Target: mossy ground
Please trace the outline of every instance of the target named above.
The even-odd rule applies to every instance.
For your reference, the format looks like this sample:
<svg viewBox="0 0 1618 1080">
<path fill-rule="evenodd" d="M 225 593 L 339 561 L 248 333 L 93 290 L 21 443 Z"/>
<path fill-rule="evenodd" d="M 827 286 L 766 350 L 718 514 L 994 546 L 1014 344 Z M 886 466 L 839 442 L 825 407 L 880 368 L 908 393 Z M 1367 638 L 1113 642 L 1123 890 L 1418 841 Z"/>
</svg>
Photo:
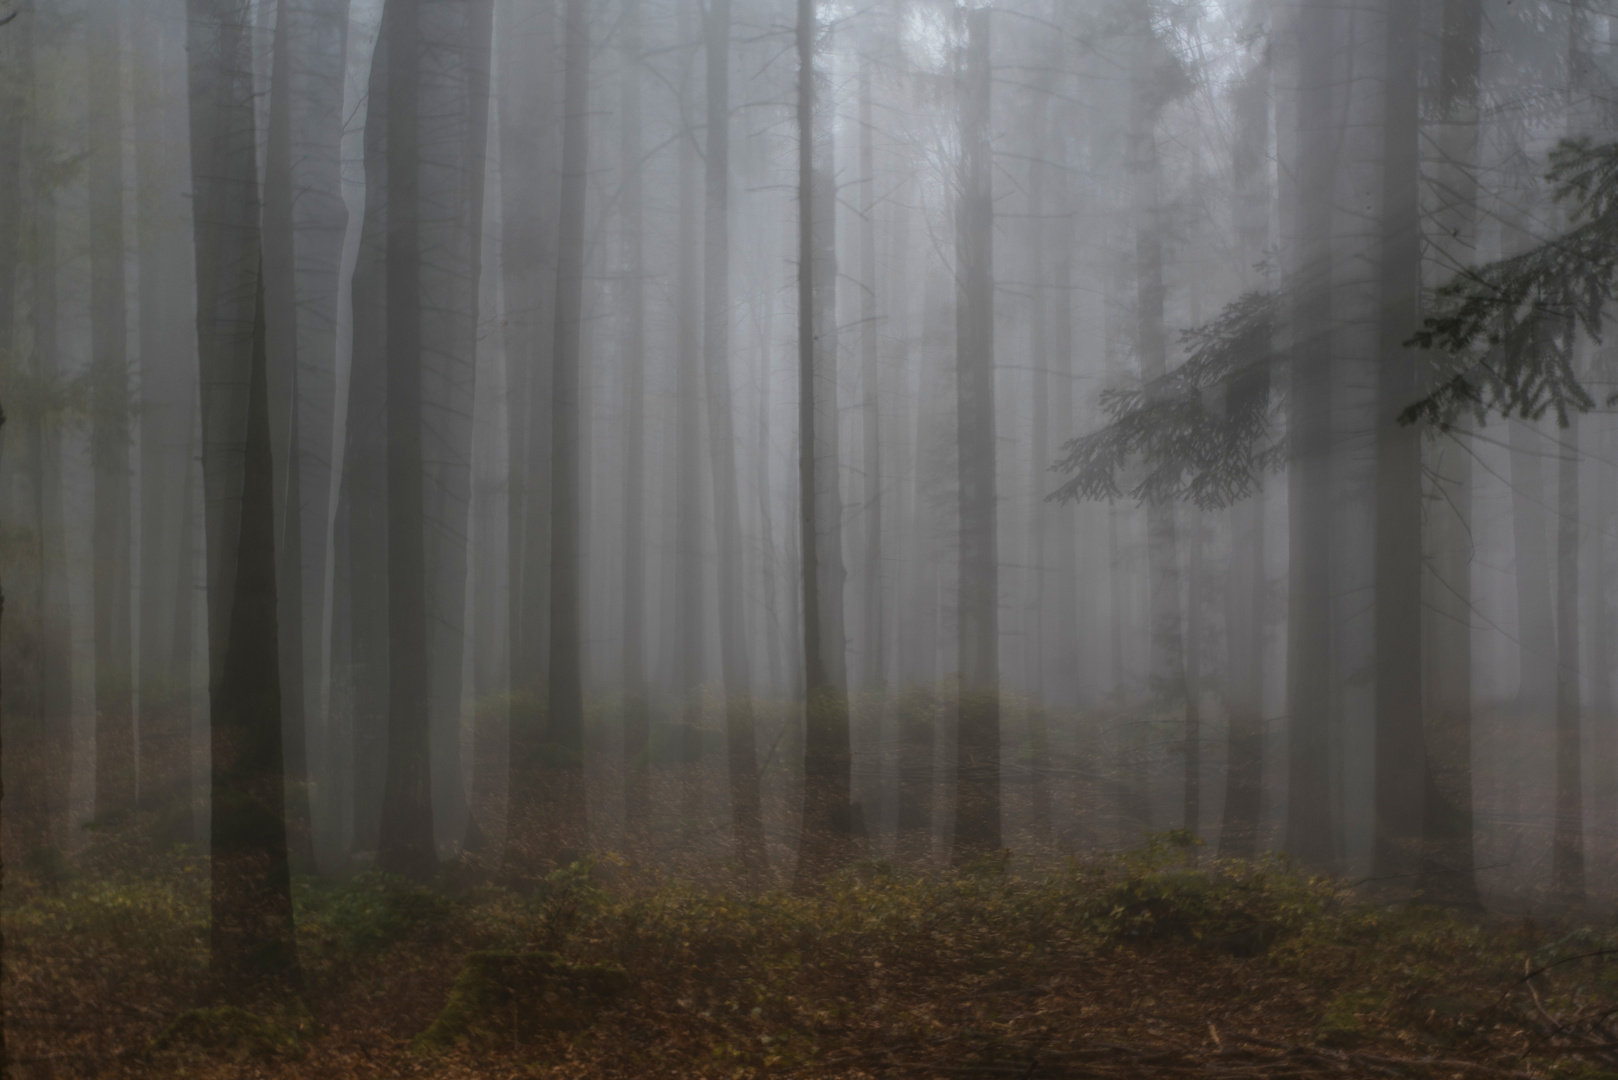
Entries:
<svg viewBox="0 0 1618 1080">
<path fill-rule="evenodd" d="M 299 931 L 311 1023 L 290 1047 L 190 1039 L 182 1068 L 153 1042 L 186 1010 L 201 1005 L 206 971 L 206 890 L 200 866 L 179 854 L 147 873 L 6 889 L 8 1039 L 21 1076 L 560 1077 L 1071 1075 L 1180 1075 L 1210 1066 L 1202 1057 L 1247 1038 L 1352 1055 L 1321 1073 L 1374 1075 L 1382 1058 L 1458 1060 L 1537 1075 L 1599 1075 L 1549 1046 L 1541 1016 L 1594 1015 L 1618 1003 L 1618 965 L 1604 954 L 1558 965 L 1522 984 L 1524 970 L 1618 945 L 1618 923 L 1533 923 L 1361 902 L 1332 882 L 1295 873 L 1281 862 L 1190 865 L 1183 848 L 1161 844 L 1129 857 L 1030 865 L 989 862 L 970 873 L 918 874 L 874 863 L 851 868 L 814 896 L 730 892 L 643 877 L 622 866 L 609 876 L 574 866 L 527 895 L 485 885 L 449 895 L 376 876 L 299 889 Z M 416 1040 L 442 1017 L 468 956 L 536 956 L 585 970 L 623 970 L 621 991 L 565 1024 L 492 1025 L 496 1039 L 430 1038 L 438 1052 L 423 1054 Z M 1277 1053 L 1256 1067 L 1312 1076 L 1303 1057 Z M 1425 1065 L 1415 1073 L 1461 1076 L 1456 1066 Z M 463 1029 L 481 1006 L 463 996 Z"/>
</svg>

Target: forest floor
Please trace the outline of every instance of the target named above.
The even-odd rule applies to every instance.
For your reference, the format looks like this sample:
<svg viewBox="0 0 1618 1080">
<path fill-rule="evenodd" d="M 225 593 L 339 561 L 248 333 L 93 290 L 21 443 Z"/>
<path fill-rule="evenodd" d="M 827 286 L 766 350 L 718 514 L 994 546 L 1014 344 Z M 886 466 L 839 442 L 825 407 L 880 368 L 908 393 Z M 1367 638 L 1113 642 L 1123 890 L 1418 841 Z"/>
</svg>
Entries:
<svg viewBox="0 0 1618 1080">
<path fill-rule="evenodd" d="M 560 870 L 529 895 L 484 884 L 426 889 L 368 873 L 341 884 L 300 883 L 297 897 L 305 1008 L 265 1018 L 184 1012 L 200 1003 L 207 980 L 205 865 L 180 850 L 139 872 L 70 875 L 51 884 L 8 882 L 4 906 L 6 1035 L 15 1077 L 978 1077 L 1618 1077 L 1618 1033 L 1606 1025 L 1618 1008 L 1618 924 L 1608 921 L 1529 922 L 1373 902 L 1276 862 L 1191 864 L 1189 850 L 1164 841 L 1128 856 L 1035 865 L 988 863 L 973 872 L 923 875 L 862 863 L 811 896 L 716 889 L 651 879 L 613 861 Z M 439 1025 L 436 1048 L 419 1038 L 442 1013 L 468 956 L 531 957 L 543 951 L 554 973 L 623 970 L 601 994 L 565 1002 L 567 979 L 457 994 L 470 1023 Z"/>
</svg>

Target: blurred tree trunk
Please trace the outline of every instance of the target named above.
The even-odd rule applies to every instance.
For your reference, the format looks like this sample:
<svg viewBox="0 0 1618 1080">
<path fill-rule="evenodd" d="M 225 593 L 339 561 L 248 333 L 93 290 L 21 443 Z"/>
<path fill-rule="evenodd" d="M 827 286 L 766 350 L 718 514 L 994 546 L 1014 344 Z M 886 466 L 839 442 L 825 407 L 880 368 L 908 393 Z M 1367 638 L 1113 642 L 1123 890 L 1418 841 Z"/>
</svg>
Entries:
<svg viewBox="0 0 1618 1080">
<path fill-rule="evenodd" d="M 302 638 L 304 633 L 300 419 L 298 407 L 300 366 L 297 300 L 292 136 L 290 115 L 292 28 L 288 0 L 276 0 L 264 173 L 263 240 L 267 343 L 270 375 L 270 426 L 275 472 L 285 480 L 276 486 L 277 594 L 282 713 L 288 788 L 289 840 L 294 860 L 308 866 L 312 861 L 308 791 L 307 731 Z"/>
<path fill-rule="evenodd" d="M 263 279 L 249 43 L 251 6 L 246 0 L 188 0 L 188 58 L 204 480 L 206 490 L 212 780 L 210 965 L 215 999 L 245 1005 L 266 994 L 293 994 L 300 988 L 287 854 L 276 600 L 273 493 Z"/>
<path fill-rule="evenodd" d="M 1231 564 L 1226 583 L 1227 676 L 1226 680 L 1227 736 L 1224 803 L 1219 846 L 1220 858 L 1253 858 L 1257 853 L 1262 809 L 1264 732 L 1263 699 L 1264 626 L 1268 582 L 1264 571 L 1265 532 L 1265 494 L 1261 475 L 1254 494 L 1231 508 Z M 1270 214 L 1274 195 L 1268 180 L 1271 139 L 1272 45 L 1268 45 L 1232 92 L 1236 129 L 1232 150 L 1238 249 L 1241 257 L 1244 290 L 1263 287 L 1259 269 L 1270 248 Z M 1248 15 L 1261 28 L 1270 13 L 1269 3 L 1259 0 Z"/>
<path fill-rule="evenodd" d="M 559 178 L 557 162 L 560 97 L 559 30 L 554 0 L 509 0 L 499 11 L 502 230 L 501 263 L 505 294 L 509 421 L 508 438 L 508 553 L 512 607 L 509 615 L 510 653 L 509 791 L 505 873 L 518 881 L 530 871 L 543 817 L 541 785 L 549 640 L 552 449 L 551 427 Z"/>
<path fill-rule="evenodd" d="M 1141 7 L 1132 64 L 1128 172 L 1133 189 L 1136 296 L 1136 351 L 1141 378 L 1149 383 L 1166 373 L 1167 339 L 1164 317 L 1166 294 L 1163 273 L 1164 220 L 1161 199 L 1161 166 L 1155 131 L 1163 103 L 1160 69 L 1169 59 L 1151 24 L 1147 7 Z M 1175 504 L 1155 502 L 1146 508 L 1150 636 L 1149 693 L 1152 700 L 1168 708 L 1183 710 L 1182 745 L 1190 745 L 1199 720 L 1187 694 L 1179 549 Z M 1130 756 L 1126 813 L 1138 830 L 1151 831 L 1152 817 L 1145 767 L 1146 754 L 1137 734 Z M 1190 789 L 1190 772 L 1185 773 L 1184 802 L 1195 818 L 1197 794 Z M 1142 731 L 1140 724 L 1130 724 L 1130 731 Z"/>
<path fill-rule="evenodd" d="M 1557 653 L 1554 818 L 1552 853 L 1552 893 L 1558 903 L 1569 906 L 1582 904 L 1586 896 L 1583 805 L 1581 725 L 1582 720 L 1581 677 L 1579 539 L 1580 528 L 1579 455 L 1579 413 L 1570 411 L 1562 434 L 1558 465 L 1556 641 Z"/>
<path fill-rule="evenodd" d="M 1000 721 L 998 627 L 998 574 L 994 396 L 994 318 L 992 153 L 990 143 L 990 8 L 964 11 L 966 38 L 956 75 L 961 145 L 957 195 L 957 319 L 958 467 L 960 528 L 959 637 L 960 688 L 958 702 L 956 808 L 952 861 L 961 866 L 1001 848 Z"/>
<path fill-rule="evenodd" d="M 588 131 L 589 26 L 587 0 L 565 0 L 562 165 L 552 408 L 552 506 L 550 655 L 548 663 L 546 733 L 548 825 L 552 832 L 542 856 L 547 863 L 565 864 L 581 856 L 588 837 L 584 782 L 581 584 L 581 501 L 580 376 Z"/>
<path fill-rule="evenodd" d="M 646 344 L 643 174 L 641 0 L 625 0 L 620 23 L 620 45 L 623 56 L 620 165 L 623 185 L 620 200 L 624 269 L 626 381 L 625 424 L 623 611 L 625 821 L 628 836 L 642 840 L 650 821 L 649 762 L 649 706 L 644 649 L 646 630 L 644 503 Z"/>
<path fill-rule="evenodd" d="M 704 347 L 715 532 L 718 539 L 718 593 L 733 840 L 743 875 L 751 877 L 765 868 L 751 678 L 743 602 L 743 538 L 737 471 L 729 355 L 731 321 L 729 203 L 729 60 L 731 27 L 730 0 L 710 0 L 705 17 L 707 143 L 705 156 Z"/>
<path fill-rule="evenodd" d="M 1423 814 L 1422 894 L 1435 902 L 1470 908 L 1479 906 L 1474 870 L 1472 755 L 1472 617 L 1471 565 L 1474 546 L 1472 520 L 1473 482 L 1469 425 L 1462 424 L 1433 448 L 1429 466 L 1438 498 L 1431 502 L 1427 530 L 1430 571 L 1424 575 L 1427 769 Z M 1443 279 L 1475 260 L 1479 73 L 1483 16 L 1481 0 L 1445 0 L 1437 97 L 1438 199 L 1429 242 Z"/>
<path fill-rule="evenodd" d="M 883 819 L 883 729 L 886 707 L 886 623 L 883 556 L 884 535 L 883 474 L 882 364 L 878 336 L 877 222 L 872 63 L 868 44 L 860 53 L 858 81 L 860 196 L 860 335 L 863 507 L 862 597 L 861 602 L 863 656 L 861 665 L 863 782 L 857 784 L 856 797 L 868 830 Z"/>
<path fill-rule="evenodd" d="M 1380 291 L 1379 358 L 1377 401 L 1374 560 L 1375 767 L 1372 875 L 1404 879 L 1420 870 L 1423 800 L 1427 773 L 1422 676 L 1422 432 L 1418 426 L 1398 423 L 1398 414 L 1420 395 L 1420 367 L 1405 344 L 1418 326 L 1422 252 L 1419 151 L 1419 5 L 1395 3 L 1386 7 Z"/>
<path fill-rule="evenodd" d="M 388 190 L 384 287 L 385 320 L 386 494 L 388 629 L 387 761 L 378 844 L 378 866 L 389 872 L 424 882 L 437 867 L 431 803 L 424 533 L 421 300 L 420 100 L 423 41 L 418 0 L 386 0 L 382 29 L 388 40 L 386 87 L 386 161 Z"/>
<path fill-rule="evenodd" d="M 119 0 L 93 4 L 86 14 L 88 140 L 92 457 L 94 496 L 92 535 L 96 734 L 95 818 L 108 825 L 135 808 L 136 764 L 132 692 L 131 523 L 129 471 L 130 411 L 126 341 L 125 257 L 123 215 L 122 59 Z"/>
<path fill-rule="evenodd" d="M 191 654 L 174 652 L 179 619 L 188 618 L 191 588 L 179 588 L 189 538 L 181 510 L 188 496 L 195 402 L 194 314 L 186 290 L 192 275 L 182 178 L 184 133 L 177 128 L 184 115 L 183 63 L 184 5 L 176 0 L 146 0 L 130 23 L 135 74 L 134 109 L 137 218 L 140 428 L 139 484 L 141 505 L 139 647 L 140 804 L 144 811 L 167 814 L 166 837 L 189 839 L 191 827 Z"/>
<path fill-rule="evenodd" d="M 674 610 L 677 655 L 674 688 L 679 706 L 679 754 L 681 841 L 688 847 L 695 846 L 703 800 L 702 777 L 703 684 L 707 625 L 704 601 L 702 543 L 704 514 L 701 455 L 702 365 L 699 304 L 701 267 L 698 248 L 697 151 L 687 112 L 694 94 L 691 58 L 680 56 L 679 98 L 683 130 L 678 133 L 678 201 L 676 306 L 675 557 Z M 678 39 L 683 43 L 692 39 L 691 16 L 698 0 L 683 0 L 678 7 Z"/>
<path fill-rule="evenodd" d="M 1025 678 L 1029 700 L 1022 757 L 1030 792 L 1030 827 L 1035 844 L 1047 843 L 1051 831 L 1050 793 L 1047 779 L 1050 749 L 1046 705 L 1047 624 L 1061 618 L 1062 592 L 1055 591 L 1056 604 L 1047 605 L 1045 595 L 1053 576 L 1048 565 L 1047 542 L 1055 521 L 1043 498 L 1053 455 L 1050 436 L 1050 412 L 1052 351 L 1045 237 L 1051 227 L 1046 200 L 1052 166 L 1038 159 L 1030 164 L 1028 203 L 1028 264 L 1032 269 L 1030 380 L 1031 397 L 1030 480 L 1027 562 L 1025 573 Z M 1043 102 L 1032 123 L 1034 155 L 1050 152 L 1050 126 Z M 1054 517 L 1071 518 L 1073 510 L 1063 507 Z M 1064 667 L 1075 655 L 1062 653 Z"/>
<path fill-rule="evenodd" d="M 1297 253 L 1292 290 L 1289 437 L 1291 459 L 1288 472 L 1289 556 L 1287 679 L 1287 810 L 1283 848 L 1308 867 L 1333 869 L 1339 860 L 1332 806 L 1330 720 L 1332 704 L 1331 492 L 1332 432 L 1332 215 L 1339 131 L 1333 107 L 1335 8 L 1326 0 L 1300 0 L 1296 15 L 1298 83 L 1295 191 L 1292 195 Z"/>
<path fill-rule="evenodd" d="M 807 891 L 853 856 L 851 761 L 842 611 L 841 511 L 838 478 L 835 341 L 834 183 L 829 116 L 816 101 L 825 94 L 814 60 L 820 30 L 815 0 L 797 0 L 796 37 L 798 68 L 796 115 L 799 144 L 798 314 L 800 555 L 805 707 L 804 790 L 795 887 Z"/>
</svg>

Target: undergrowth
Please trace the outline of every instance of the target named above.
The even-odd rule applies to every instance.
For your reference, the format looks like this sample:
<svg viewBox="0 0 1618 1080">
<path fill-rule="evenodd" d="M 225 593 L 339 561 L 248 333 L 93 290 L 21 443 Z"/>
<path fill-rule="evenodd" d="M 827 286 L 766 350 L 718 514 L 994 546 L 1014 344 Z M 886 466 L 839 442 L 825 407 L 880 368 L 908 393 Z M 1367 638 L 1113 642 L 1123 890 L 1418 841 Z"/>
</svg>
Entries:
<svg viewBox="0 0 1618 1080">
<path fill-rule="evenodd" d="M 641 876 L 623 865 L 578 862 L 525 894 L 488 884 L 448 891 L 367 872 L 344 882 L 301 882 L 295 896 L 305 986 L 319 1029 L 300 1068 L 315 1070 L 322 1054 L 406 1053 L 411 1039 L 431 1026 L 468 954 L 555 955 L 562 963 L 623 969 L 628 988 L 588 1030 L 509 1051 L 536 1061 L 596 1062 L 580 1075 L 623 1068 L 644 1076 L 812 1069 L 895 1040 L 989 1040 L 996 1045 L 1044 1045 L 1077 1032 L 1119 1040 L 1206 1043 L 1210 1032 L 1244 1030 L 1300 1044 L 1395 1049 L 1521 1064 L 1546 1051 L 1531 1014 L 1618 999 L 1618 968 L 1602 950 L 1618 948 L 1618 931 L 1608 922 L 1535 923 L 1359 901 L 1338 882 L 1300 872 L 1279 856 L 1248 863 L 1203 859 L 1188 836 L 1167 833 L 1126 856 L 1025 865 L 994 859 L 964 872 L 924 873 L 868 861 L 845 871 L 812 895 L 727 891 Z M 204 862 L 180 852 L 149 874 L 75 879 L 50 887 L 6 890 L 7 1006 L 22 1019 L 20 1054 L 79 1054 L 74 1017 L 121 1017 L 110 1042 L 134 1054 L 184 1011 L 205 1004 L 208 881 Z M 452 1054 L 433 1066 L 451 1076 L 467 1059 Z M 1537 1002 L 1524 989 L 1523 972 L 1551 965 L 1530 983 Z"/>
</svg>

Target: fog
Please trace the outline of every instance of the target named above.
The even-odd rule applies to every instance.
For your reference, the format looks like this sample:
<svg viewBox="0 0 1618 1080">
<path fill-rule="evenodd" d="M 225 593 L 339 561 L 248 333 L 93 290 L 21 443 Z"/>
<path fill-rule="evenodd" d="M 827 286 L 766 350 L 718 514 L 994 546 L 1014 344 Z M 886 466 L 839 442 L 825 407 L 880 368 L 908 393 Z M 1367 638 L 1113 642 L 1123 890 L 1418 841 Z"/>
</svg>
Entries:
<svg viewBox="0 0 1618 1080">
<path fill-rule="evenodd" d="M 0 32 L 0 554 L 6 871 L 34 874 L 118 835 L 211 850 L 216 950 L 255 949 L 265 911 L 290 921 L 285 876 L 345 879 L 371 866 L 422 882 L 455 873 L 522 886 L 588 855 L 701 881 L 806 889 L 853 864 L 931 869 L 1126 850 L 1170 829 L 1201 837 L 1206 859 L 1285 852 L 1300 865 L 1431 901 L 1513 913 L 1563 910 L 1618 890 L 1614 353 L 1599 335 L 1612 288 L 1611 237 L 1576 230 L 1610 219 L 1618 16 L 1604 0 L 864 0 L 19 0 Z"/>
</svg>

